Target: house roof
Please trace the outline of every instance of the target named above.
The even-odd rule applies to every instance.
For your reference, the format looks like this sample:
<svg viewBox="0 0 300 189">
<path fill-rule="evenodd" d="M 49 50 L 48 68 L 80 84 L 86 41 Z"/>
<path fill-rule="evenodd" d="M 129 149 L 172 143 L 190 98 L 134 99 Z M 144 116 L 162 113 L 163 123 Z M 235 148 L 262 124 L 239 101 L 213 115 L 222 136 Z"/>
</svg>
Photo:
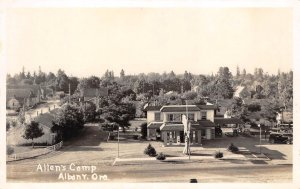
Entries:
<svg viewBox="0 0 300 189">
<path fill-rule="evenodd" d="M 108 96 L 108 89 L 106 88 L 88 88 L 81 91 L 81 96 L 86 97 L 93 97 L 104 96 Z"/>
<path fill-rule="evenodd" d="M 215 127 L 215 124 L 209 120 L 199 120 L 196 122 L 191 124 L 191 127 L 194 129 L 198 129 L 199 127 L 203 127 L 201 128 L 206 127 Z"/>
<path fill-rule="evenodd" d="M 160 128 L 161 131 L 182 131 L 184 130 L 184 126 L 183 124 L 178 122 L 179 123 L 166 122 L 168 123 L 164 123 Z M 198 130 L 209 127 L 215 127 L 215 124 L 212 122 L 208 120 L 199 120 L 199 121 L 191 123 L 191 130 Z"/>
<path fill-rule="evenodd" d="M 164 122 L 152 122 L 148 124 L 147 128 L 152 129 L 157 129 L 161 127 L 163 123 Z"/>
<path fill-rule="evenodd" d="M 168 124 L 163 124 L 160 128 L 161 131 L 184 131 L 184 127 L 183 124 L 174 124 L 166 125 Z"/>
<path fill-rule="evenodd" d="M 9 89 L 29 89 L 34 91 L 35 92 L 39 90 L 40 88 L 40 86 L 38 85 L 22 84 L 24 85 L 6 85 L 6 88 Z"/>
<path fill-rule="evenodd" d="M 21 99 L 22 99 L 30 97 L 35 97 L 37 96 L 32 90 L 28 89 L 24 89 L 18 88 L 20 89 L 7 89 L 6 92 L 6 96 L 7 100 L 12 98 Z"/>
<path fill-rule="evenodd" d="M 200 109 L 195 105 L 167 105 L 169 106 L 164 106 L 159 110 L 162 112 L 186 112 L 186 110 L 191 111 L 200 111 Z"/>
<path fill-rule="evenodd" d="M 44 126 L 49 127 L 47 128 L 52 128 L 53 126 L 52 121 L 54 121 L 55 117 L 53 114 L 49 113 L 43 113 L 45 114 L 41 114 L 35 118 L 35 121 L 43 125 Z"/>
<path fill-rule="evenodd" d="M 215 118 L 214 121 L 215 124 L 221 124 L 219 125 L 228 124 L 241 124 L 245 123 L 241 120 L 237 118 Z"/>
<path fill-rule="evenodd" d="M 215 105 L 197 105 L 198 108 L 202 110 L 216 110 L 219 108 Z"/>
<path fill-rule="evenodd" d="M 160 111 L 160 110 L 162 106 L 146 106 L 144 109 L 144 111 Z"/>
<path fill-rule="evenodd" d="M 166 105 L 168 106 L 164 106 L 159 110 L 162 112 L 186 112 L 188 109 L 188 111 L 192 111 L 209 110 L 215 110 L 219 108 L 215 105 Z"/>
</svg>

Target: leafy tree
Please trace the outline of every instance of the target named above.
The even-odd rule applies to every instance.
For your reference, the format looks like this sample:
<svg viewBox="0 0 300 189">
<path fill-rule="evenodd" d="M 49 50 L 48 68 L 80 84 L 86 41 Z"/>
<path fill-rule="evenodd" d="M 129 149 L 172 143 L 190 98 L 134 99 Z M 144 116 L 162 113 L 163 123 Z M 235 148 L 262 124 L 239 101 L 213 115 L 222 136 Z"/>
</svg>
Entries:
<svg viewBox="0 0 300 189">
<path fill-rule="evenodd" d="M 168 79 L 170 79 L 171 80 L 176 78 L 176 76 L 174 72 L 172 70 L 168 75 Z"/>
<path fill-rule="evenodd" d="M 268 98 L 276 98 L 278 95 L 278 85 L 276 77 L 271 77 L 269 78 L 264 80 L 263 84 L 262 82 L 263 88 L 265 90 L 261 91 L 263 92 L 263 96 L 267 97 Z"/>
<path fill-rule="evenodd" d="M 215 93 L 218 97 L 222 97 L 226 99 L 231 98 L 232 98 L 234 92 L 231 84 L 230 81 L 232 78 L 232 76 L 228 68 L 229 67 L 220 67 L 216 80 L 215 85 L 216 89 Z"/>
<path fill-rule="evenodd" d="M 277 111 L 278 112 L 279 112 L 281 107 L 279 101 L 275 99 L 271 99 L 267 101 L 261 111 L 262 111 L 262 116 L 266 119 L 271 122 L 276 122 Z"/>
<path fill-rule="evenodd" d="M 32 121 L 28 124 L 26 124 L 26 126 L 25 131 L 23 136 L 22 134 L 22 137 L 28 140 L 30 139 L 32 140 L 32 148 L 34 148 L 34 142 L 33 140 L 36 138 L 38 138 L 44 135 L 43 129 L 40 126 L 39 128 L 39 123 L 34 121 Z"/>
<path fill-rule="evenodd" d="M 107 80 L 112 81 L 114 80 L 114 72 L 112 71 L 106 70 L 106 71 L 103 77 L 102 76 L 103 80 Z"/>
<path fill-rule="evenodd" d="M 187 100 L 193 100 L 197 98 L 197 93 L 192 91 L 191 91 L 184 93 L 182 97 Z"/>
<path fill-rule="evenodd" d="M 239 66 L 237 66 L 236 71 L 236 77 L 239 77 L 240 75 L 240 71 Z"/>
<path fill-rule="evenodd" d="M 32 77 L 31 78 L 31 73 L 29 72 L 27 72 L 26 79 L 31 79 Z"/>
<path fill-rule="evenodd" d="M 124 79 L 125 75 L 125 71 L 122 69 L 120 73 L 120 78 L 123 79 Z"/>
<path fill-rule="evenodd" d="M 55 81 L 56 77 L 54 73 L 51 72 L 50 71 L 46 77 L 46 82 L 49 83 L 53 83 Z"/>
<path fill-rule="evenodd" d="M 95 120 L 96 116 L 96 105 L 94 103 L 90 102 L 84 102 L 82 106 L 81 107 L 83 114 L 84 123 L 85 122 L 90 122 Z"/>
<path fill-rule="evenodd" d="M 125 128 L 126 128 L 130 125 L 129 122 L 130 120 L 134 119 L 136 108 L 135 110 L 135 105 L 131 103 L 125 102 L 122 99 L 126 96 L 126 92 L 122 93 L 119 85 L 115 83 L 109 87 L 109 94 L 111 94 L 107 97 L 104 97 L 100 99 L 98 104 L 100 117 L 104 126 L 109 126 L 109 128 L 112 124 L 114 128 L 122 127 L 124 132 L 125 132 Z"/>
<path fill-rule="evenodd" d="M 264 73 L 262 68 L 255 68 L 254 74 L 254 78 L 259 82 L 262 82 L 264 78 Z"/>
<path fill-rule="evenodd" d="M 17 84 L 17 81 L 15 77 L 11 77 L 11 76 L 12 75 L 8 74 L 7 73 L 6 80 L 7 85 L 13 85 Z"/>
<path fill-rule="evenodd" d="M 64 91 L 66 93 L 70 92 L 69 91 L 69 79 L 67 75 L 66 76 L 65 72 L 59 69 L 57 75 L 56 81 L 56 85 L 58 89 Z"/>
<path fill-rule="evenodd" d="M 127 103 L 108 103 L 108 106 L 102 107 L 101 110 L 101 116 L 100 116 L 105 124 L 109 123 L 117 128 L 121 127 L 122 128 L 124 133 L 126 128 L 130 125 L 129 122 L 130 120 L 134 119 L 135 113 L 135 108 L 133 104 Z"/>
<path fill-rule="evenodd" d="M 188 91 L 192 90 L 191 89 L 191 82 L 187 79 L 185 79 L 181 81 L 181 85 L 183 88 L 183 92 Z"/>
<path fill-rule="evenodd" d="M 128 88 L 122 88 L 121 91 L 122 96 L 125 97 L 129 97 L 130 100 L 136 100 L 136 94 L 132 89 Z"/>
<path fill-rule="evenodd" d="M 79 83 L 78 78 L 76 77 L 69 77 L 70 91 L 72 96 L 73 93 L 74 95 L 75 90 L 76 90 Z"/>
<path fill-rule="evenodd" d="M 33 83 L 34 82 L 30 79 L 23 79 L 21 82 L 22 85 L 32 85 Z"/>
<path fill-rule="evenodd" d="M 77 106 L 73 104 L 64 104 L 59 110 L 55 119 L 53 123 L 52 132 L 56 132 L 59 135 L 65 140 L 67 140 L 74 136 L 76 136 L 83 127 L 84 125 L 84 116 L 81 109 Z"/>
<path fill-rule="evenodd" d="M 279 99 L 283 102 L 285 109 L 287 109 L 288 104 L 293 98 L 293 73 L 292 71 L 287 74 L 281 73 L 279 77 L 278 86 Z"/>
<path fill-rule="evenodd" d="M 243 69 L 242 74 L 243 78 L 245 78 L 246 74 L 247 74 L 245 69 Z"/>
</svg>

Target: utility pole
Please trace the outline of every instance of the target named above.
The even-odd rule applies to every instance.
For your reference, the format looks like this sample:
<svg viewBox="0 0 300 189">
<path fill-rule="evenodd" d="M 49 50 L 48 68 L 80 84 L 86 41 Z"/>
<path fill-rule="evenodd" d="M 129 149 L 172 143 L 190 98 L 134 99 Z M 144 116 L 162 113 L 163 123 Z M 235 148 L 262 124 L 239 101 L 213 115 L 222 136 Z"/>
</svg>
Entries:
<svg viewBox="0 0 300 189">
<path fill-rule="evenodd" d="M 182 115 L 183 119 L 182 121 L 184 125 L 185 143 L 185 147 L 183 151 L 184 154 L 188 154 L 189 156 L 189 161 L 190 159 L 190 124 L 188 118 L 188 112 L 187 99 L 186 102 L 186 117 L 184 120 L 184 115 L 183 117 Z"/>
<path fill-rule="evenodd" d="M 260 150 L 260 155 L 261 153 L 261 125 L 259 123 L 258 126 L 260 129 L 260 138 L 259 142 Z"/>
<path fill-rule="evenodd" d="M 118 128 L 118 156 L 117 156 L 119 159 L 119 125 Z"/>
<path fill-rule="evenodd" d="M 153 84 L 153 97 L 154 95 L 154 82 Z"/>
</svg>

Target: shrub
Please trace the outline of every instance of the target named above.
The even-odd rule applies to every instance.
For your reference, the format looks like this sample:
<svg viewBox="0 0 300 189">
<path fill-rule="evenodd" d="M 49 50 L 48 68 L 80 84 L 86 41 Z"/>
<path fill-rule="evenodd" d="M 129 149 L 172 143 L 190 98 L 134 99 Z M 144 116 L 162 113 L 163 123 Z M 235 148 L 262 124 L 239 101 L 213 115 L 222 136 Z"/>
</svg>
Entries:
<svg viewBox="0 0 300 189">
<path fill-rule="evenodd" d="M 157 160 L 165 160 L 166 158 L 166 157 L 161 151 L 156 157 Z"/>
<path fill-rule="evenodd" d="M 138 135 L 133 135 L 133 139 L 136 140 L 138 140 Z"/>
<path fill-rule="evenodd" d="M 145 148 L 144 153 L 144 154 L 148 155 L 152 157 L 155 157 L 157 155 L 156 152 L 155 148 L 150 145 L 152 144 L 150 144 Z"/>
<path fill-rule="evenodd" d="M 237 146 L 235 146 L 232 142 L 227 149 L 229 151 L 233 153 L 237 153 L 239 150 Z"/>
<path fill-rule="evenodd" d="M 219 151 L 217 151 L 216 153 L 215 151 L 214 157 L 218 159 L 223 157 L 223 153 Z"/>
<path fill-rule="evenodd" d="M 9 155 L 13 154 L 14 153 L 14 149 L 10 146 L 7 146 L 6 150 L 6 154 Z"/>
</svg>

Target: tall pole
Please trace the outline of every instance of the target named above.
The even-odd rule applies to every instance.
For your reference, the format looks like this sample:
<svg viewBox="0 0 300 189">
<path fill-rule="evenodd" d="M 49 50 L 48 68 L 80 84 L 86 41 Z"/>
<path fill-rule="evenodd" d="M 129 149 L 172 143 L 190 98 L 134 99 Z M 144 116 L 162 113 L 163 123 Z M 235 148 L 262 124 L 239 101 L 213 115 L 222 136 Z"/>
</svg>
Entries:
<svg viewBox="0 0 300 189">
<path fill-rule="evenodd" d="M 260 124 L 258 125 L 260 129 L 260 144 L 259 142 L 260 146 L 260 155 L 261 153 L 261 125 Z"/>
<path fill-rule="evenodd" d="M 188 122 L 189 121 L 188 114 L 188 102 L 186 99 L 186 112 L 187 126 L 187 131 L 186 135 L 187 139 L 187 150 L 189 157 L 189 161 L 190 159 L 190 135 L 189 137 L 190 133 L 190 130 Z"/>
<path fill-rule="evenodd" d="M 153 84 L 153 97 L 154 95 L 154 82 Z"/>
<path fill-rule="evenodd" d="M 118 156 L 117 156 L 119 159 L 119 126 L 118 129 Z"/>
</svg>

